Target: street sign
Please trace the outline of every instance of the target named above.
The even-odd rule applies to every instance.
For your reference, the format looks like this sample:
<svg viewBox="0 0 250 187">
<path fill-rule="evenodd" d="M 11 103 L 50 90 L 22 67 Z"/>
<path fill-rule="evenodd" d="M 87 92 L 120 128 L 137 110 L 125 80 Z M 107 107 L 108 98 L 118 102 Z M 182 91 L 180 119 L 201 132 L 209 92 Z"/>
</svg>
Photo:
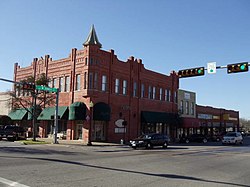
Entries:
<svg viewBox="0 0 250 187">
<path fill-rule="evenodd" d="M 207 64 L 207 72 L 210 74 L 215 74 L 216 72 L 216 62 L 210 62 L 208 63 Z"/>
<path fill-rule="evenodd" d="M 36 86 L 36 90 L 46 91 L 53 92 L 57 92 L 58 89 L 56 88 L 50 88 L 45 86 L 37 85 Z"/>
</svg>

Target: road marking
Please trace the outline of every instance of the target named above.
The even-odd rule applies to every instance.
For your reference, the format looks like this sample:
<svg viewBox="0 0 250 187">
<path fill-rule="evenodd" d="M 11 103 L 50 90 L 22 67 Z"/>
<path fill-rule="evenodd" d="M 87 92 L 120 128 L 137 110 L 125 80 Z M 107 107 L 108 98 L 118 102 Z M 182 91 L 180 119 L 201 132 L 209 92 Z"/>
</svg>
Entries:
<svg viewBox="0 0 250 187">
<path fill-rule="evenodd" d="M 21 184 L 17 182 L 13 181 L 0 177 L 0 183 L 6 184 L 10 186 L 19 187 L 29 187 L 29 186 Z"/>
</svg>

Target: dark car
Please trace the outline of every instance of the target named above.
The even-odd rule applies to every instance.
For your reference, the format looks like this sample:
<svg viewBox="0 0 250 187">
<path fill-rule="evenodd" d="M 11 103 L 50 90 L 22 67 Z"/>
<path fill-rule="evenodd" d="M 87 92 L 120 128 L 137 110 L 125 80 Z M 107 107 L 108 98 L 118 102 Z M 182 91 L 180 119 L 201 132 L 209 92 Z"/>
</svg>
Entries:
<svg viewBox="0 0 250 187">
<path fill-rule="evenodd" d="M 162 134 L 154 133 L 152 134 L 146 134 L 142 135 L 139 137 L 135 139 L 130 141 L 130 146 L 135 149 L 139 147 L 152 148 L 155 146 L 161 146 L 166 149 L 170 142 L 170 138 L 166 135 Z"/>
<path fill-rule="evenodd" d="M 207 137 L 201 134 L 192 134 L 192 135 L 185 137 L 181 137 L 180 142 L 183 143 L 196 142 L 203 143 L 207 143 L 208 139 L 207 141 Z"/>
<path fill-rule="evenodd" d="M 26 132 L 24 128 L 19 126 L 11 125 L 7 125 L 2 129 L 0 131 L 0 139 L 5 138 L 8 140 L 13 140 L 26 139 Z"/>
</svg>

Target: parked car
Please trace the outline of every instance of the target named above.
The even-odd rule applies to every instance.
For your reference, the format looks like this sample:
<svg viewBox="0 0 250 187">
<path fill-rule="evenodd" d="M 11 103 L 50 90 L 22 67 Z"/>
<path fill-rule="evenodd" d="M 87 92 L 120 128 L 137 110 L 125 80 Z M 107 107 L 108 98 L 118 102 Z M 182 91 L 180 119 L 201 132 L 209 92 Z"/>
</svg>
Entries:
<svg viewBox="0 0 250 187">
<path fill-rule="evenodd" d="M 241 133 L 239 132 L 228 132 L 227 134 L 223 136 L 222 143 L 223 144 L 243 144 L 243 138 Z"/>
<path fill-rule="evenodd" d="M 216 134 L 210 137 L 209 136 L 209 141 L 213 141 L 220 142 L 225 134 L 226 133 L 219 133 L 221 134 Z"/>
<path fill-rule="evenodd" d="M 157 133 L 152 133 L 154 134 L 146 134 L 142 135 L 139 137 L 135 139 L 130 141 L 130 146 L 135 149 L 139 147 L 152 148 L 155 146 L 162 146 L 163 148 L 167 148 L 170 142 L 170 138 L 166 135 Z"/>
<path fill-rule="evenodd" d="M 8 140 L 13 140 L 26 139 L 26 132 L 23 127 L 12 125 L 7 125 L 2 129 L 0 131 L 0 139 L 5 138 Z"/>
<path fill-rule="evenodd" d="M 208 139 L 207 141 L 207 137 L 202 134 L 193 134 L 191 135 L 186 137 L 184 136 L 181 137 L 180 142 L 181 143 L 197 142 L 202 143 L 207 143 Z"/>
</svg>

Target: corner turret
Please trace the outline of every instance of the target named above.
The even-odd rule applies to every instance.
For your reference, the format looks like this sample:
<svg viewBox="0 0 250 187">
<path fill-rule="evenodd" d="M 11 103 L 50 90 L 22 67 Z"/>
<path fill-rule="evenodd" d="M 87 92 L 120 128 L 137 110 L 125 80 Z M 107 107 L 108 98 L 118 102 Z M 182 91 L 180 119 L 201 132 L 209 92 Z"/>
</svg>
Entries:
<svg viewBox="0 0 250 187">
<path fill-rule="evenodd" d="M 99 41 L 95 30 L 94 25 L 92 25 L 90 32 L 87 38 L 87 39 L 83 44 L 85 47 L 91 45 L 97 45 L 100 49 L 102 46 L 102 45 Z"/>
</svg>

